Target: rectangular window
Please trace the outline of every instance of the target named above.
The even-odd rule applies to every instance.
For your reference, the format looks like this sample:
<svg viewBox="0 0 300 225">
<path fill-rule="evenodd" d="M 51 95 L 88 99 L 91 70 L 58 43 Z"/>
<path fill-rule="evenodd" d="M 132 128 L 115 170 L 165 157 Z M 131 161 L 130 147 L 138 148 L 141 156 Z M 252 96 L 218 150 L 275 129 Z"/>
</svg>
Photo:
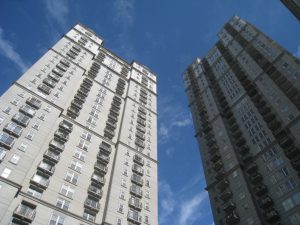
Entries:
<svg viewBox="0 0 300 225">
<path fill-rule="evenodd" d="M 32 189 L 30 186 L 27 191 L 28 194 L 39 199 L 42 197 L 42 192 L 36 191 L 38 190 Z"/>
<path fill-rule="evenodd" d="M 84 131 L 81 136 L 82 138 L 88 141 L 90 141 L 92 136 L 89 132 L 85 131 Z"/>
<path fill-rule="evenodd" d="M 86 157 L 86 153 L 80 150 L 76 149 L 75 152 L 74 156 L 78 159 L 82 161 L 84 161 L 85 157 Z"/>
<path fill-rule="evenodd" d="M 66 182 L 67 181 L 73 184 L 77 184 L 78 178 L 79 178 L 77 174 L 71 172 L 67 172 L 66 178 Z"/>
<path fill-rule="evenodd" d="M 21 136 L 23 130 L 22 127 L 13 122 L 11 122 L 7 124 L 6 125 L 3 130 L 5 131 L 11 135 L 16 137 L 20 137 L 20 134 Z"/>
<path fill-rule="evenodd" d="M 12 171 L 11 169 L 7 168 L 5 168 L 1 174 L 1 177 L 6 178 L 8 178 Z"/>
<path fill-rule="evenodd" d="M 74 198 L 73 197 L 75 190 L 70 186 L 63 184 L 61 189 L 60 193 L 70 198 Z"/>
<path fill-rule="evenodd" d="M 11 159 L 10 162 L 14 164 L 17 164 L 19 162 L 20 158 L 20 156 L 16 154 L 14 154 Z"/>
<path fill-rule="evenodd" d="M 5 113 L 9 115 L 11 111 L 11 107 L 7 107 L 2 111 Z"/>
<path fill-rule="evenodd" d="M 4 119 L 1 115 L 0 118 L 0 125 L 3 123 Z"/>
<path fill-rule="evenodd" d="M 26 136 L 27 139 L 32 141 L 34 136 L 34 133 L 31 131 L 29 131 Z"/>
<path fill-rule="evenodd" d="M 22 142 L 18 148 L 19 150 L 25 152 L 27 147 L 27 144 L 23 142 Z"/>
<path fill-rule="evenodd" d="M 82 168 L 82 164 L 81 164 L 75 160 L 72 160 L 71 164 L 71 168 L 76 171 L 79 172 L 80 172 Z"/>
<path fill-rule="evenodd" d="M 79 144 L 78 147 L 86 151 L 88 150 L 89 144 L 89 143 L 84 140 L 81 139 Z"/>
<path fill-rule="evenodd" d="M 64 223 L 65 217 L 58 215 L 54 213 L 51 215 L 51 217 L 49 223 L 49 225 L 64 225 Z"/>
<path fill-rule="evenodd" d="M 59 197 L 57 200 L 56 205 L 58 207 L 65 210 L 68 210 L 70 203 L 70 201 L 64 199 Z"/>
<path fill-rule="evenodd" d="M 32 126 L 33 129 L 38 130 L 39 130 L 40 124 L 41 123 L 35 122 Z"/>
</svg>

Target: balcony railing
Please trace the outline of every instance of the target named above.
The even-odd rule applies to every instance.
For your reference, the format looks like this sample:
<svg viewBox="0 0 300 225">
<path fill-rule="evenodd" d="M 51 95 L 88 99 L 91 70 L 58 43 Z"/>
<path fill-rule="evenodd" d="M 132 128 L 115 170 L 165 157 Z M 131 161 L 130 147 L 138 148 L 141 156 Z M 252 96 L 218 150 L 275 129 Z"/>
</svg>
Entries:
<svg viewBox="0 0 300 225">
<path fill-rule="evenodd" d="M 104 186 L 105 182 L 106 181 L 104 177 L 96 174 L 93 174 L 91 178 L 91 179 L 94 184 L 95 185 L 99 187 L 100 187 Z"/>
<path fill-rule="evenodd" d="M 64 143 L 64 142 L 68 141 L 69 137 L 70 136 L 66 133 L 62 132 L 62 130 L 57 130 L 54 135 L 55 137 L 55 139 L 59 140 L 59 141 Z"/>
<path fill-rule="evenodd" d="M 91 210 L 92 211 L 98 212 L 100 210 L 100 206 L 99 202 L 96 201 L 91 199 L 87 198 L 84 203 L 85 208 L 87 208 Z"/>
<path fill-rule="evenodd" d="M 132 197 L 129 199 L 129 206 L 137 210 L 141 211 L 142 209 L 142 204 L 138 198 Z"/>
<path fill-rule="evenodd" d="M 133 160 L 134 162 L 142 166 L 144 165 L 144 160 L 142 159 L 143 158 L 137 155 L 134 155 Z"/>
<path fill-rule="evenodd" d="M 34 220 L 36 214 L 36 210 L 35 209 L 23 204 L 21 204 L 14 210 L 13 215 L 13 217 L 20 219 L 20 220 L 25 222 L 30 223 Z"/>
<path fill-rule="evenodd" d="M 107 167 L 104 165 L 98 162 L 96 162 L 94 166 L 94 167 L 100 174 L 105 175 L 107 172 Z"/>
<path fill-rule="evenodd" d="M 44 173 L 51 176 L 51 174 L 52 176 L 55 170 L 55 167 L 48 164 L 44 162 L 40 162 L 38 166 L 38 170 L 39 170 Z"/>
<path fill-rule="evenodd" d="M 71 133 L 73 129 L 73 125 L 70 123 L 64 120 L 61 122 L 60 121 L 59 127 L 68 132 L 69 133 Z"/>
<path fill-rule="evenodd" d="M 105 144 L 101 144 L 99 147 L 100 151 L 105 153 L 105 154 L 109 155 L 111 152 L 112 151 L 111 146 Z"/>
<path fill-rule="evenodd" d="M 48 150 L 44 153 L 44 158 L 54 163 L 57 163 L 60 159 L 60 155 Z"/>
<path fill-rule="evenodd" d="M 130 211 L 129 210 L 127 218 L 129 222 L 130 221 L 136 224 L 141 224 L 142 222 L 142 218 L 143 217 L 139 216 L 138 212 Z"/>
<path fill-rule="evenodd" d="M 103 192 L 101 188 L 91 185 L 90 185 L 88 189 L 88 193 L 98 199 L 100 199 L 102 196 Z"/>
<path fill-rule="evenodd" d="M 99 160 L 100 161 L 106 164 L 109 163 L 110 159 L 110 157 L 106 155 L 102 154 L 101 153 L 100 151 L 97 156 Z"/>
<path fill-rule="evenodd" d="M 49 145 L 50 149 L 53 149 L 57 151 L 62 152 L 64 150 L 65 146 L 65 145 L 60 143 L 53 139 L 53 140 L 50 141 Z"/>
</svg>

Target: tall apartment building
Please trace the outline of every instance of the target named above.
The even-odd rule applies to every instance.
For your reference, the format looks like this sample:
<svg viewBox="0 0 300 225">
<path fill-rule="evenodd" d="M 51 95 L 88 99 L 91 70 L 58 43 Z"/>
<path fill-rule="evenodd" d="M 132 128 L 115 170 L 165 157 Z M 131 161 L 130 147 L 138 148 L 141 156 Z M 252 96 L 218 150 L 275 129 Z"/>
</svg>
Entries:
<svg viewBox="0 0 300 225">
<path fill-rule="evenodd" d="M 300 20 L 300 0 L 281 0 L 282 3 L 293 13 L 295 17 L 297 17 L 298 20 Z"/>
<path fill-rule="evenodd" d="M 108 225 L 158 224 L 157 205 L 157 138 L 156 77 L 148 68 L 136 62 L 128 63 L 118 57 L 103 46 L 103 40 L 92 31 L 84 26 L 78 24 L 64 36 L 5 92 L 0 99 L 0 161 L 0 224 L 79 225 L 95 224 Z"/>
<path fill-rule="evenodd" d="M 300 61 L 293 56 L 256 28 L 249 23 L 235 16 L 225 25 L 218 34 L 219 39 L 214 47 L 201 59 L 196 59 L 186 70 L 183 75 L 187 95 L 192 113 L 203 166 L 215 224 L 222 225 L 269 225 L 300 225 L 300 110 Z"/>
</svg>

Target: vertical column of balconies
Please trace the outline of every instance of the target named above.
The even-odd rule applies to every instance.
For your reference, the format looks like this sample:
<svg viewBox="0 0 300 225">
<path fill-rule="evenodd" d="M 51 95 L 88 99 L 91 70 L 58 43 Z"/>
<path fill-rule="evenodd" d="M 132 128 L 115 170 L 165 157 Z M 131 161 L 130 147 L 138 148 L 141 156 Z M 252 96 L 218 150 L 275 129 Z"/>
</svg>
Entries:
<svg viewBox="0 0 300 225">
<path fill-rule="evenodd" d="M 102 187 L 104 186 L 105 182 L 105 176 L 108 170 L 107 165 L 109 163 L 110 159 L 111 148 L 110 144 L 107 143 L 103 141 L 99 147 L 99 151 L 97 155 L 97 160 L 95 163 L 94 168 L 94 172 L 91 178 L 91 182 L 89 186 L 87 191 L 88 195 L 84 203 L 84 213 L 87 213 L 93 216 L 89 219 L 93 221 L 100 209 L 100 204 L 99 202 L 102 197 L 103 193 Z"/>
<path fill-rule="evenodd" d="M 71 103 L 71 104 L 67 110 L 67 115 L 72 118 L 75 119 L 78 117 L 83 106 L 83 104 L 89 93 L 93 84 L 93 82 L 92 80 L 88 78 L 84 78 L 82 83 L 75 96 Z"/>
<path fill-rule="evenodd" d="M 121 107 L 122 101 L 122 99 L 116 95 L 115 95 L 111 104 L 110 113 L 108 114 L 108 118 L 106 122 L 106 125 L 104 131 L 104 137 L 105 137 L 111 140 L 115 135 L 115 130 L 117 126 L 116 123 L 117 122 Z"/>
<path fill-rule="evenodd" d="M 130 193 L 131 195 L 128 203 L 129 207 L 127 218 L 129 222 L 128 223 L 129 225 L 134 224 L 141 224 L 142 220 L 142 218 L 139 213 L 142 209 L 142 205 L 141 200 L 143 195 L 142 188 L 144 184 L 143 179 L 144 172 L 143 168 L 144 164 L 144 161 L 141 156 L 135 154 L 133 158 L 133 162 L 132 171 Z"/>
<path fill-rule="evenodd" d="M 210 152 L 210 160 L 213 164 L 213 168 L 215 171 L 215 178 L 217 183 L 216 186 L 219 191 L 219 195 L 223 202 L 223 209 L 226 216 L 225 220 L 227 224 L 238 224 L 240 220 L 239 215 L 237 211 L 235 202 L 233 201 L 232 194 L 229 181 L 225 175 L 224 166 L 221 157 L 219 153 L 219 149 L 215 138 L 211 128 L 204 130 L 204 132 L 207 145 L 210 149 L 209 154 Z M 205 58 L 202 62 L 204 69 L 208 79 L 207 79 L 210 86 L 215 99 L 219 102 L 218 106 L 221 113 L 227 113 L 225 114 L 231 113 L 231 111 L 218 83 L 216 81 L 212 71 Z M 201 116 L 202 119 L 208 116 Z M 192 84 L 197 82 L 196 81 L 192 82 Z"/>
<path fill-rule="evenodd" d="M 268 194 L 268 190 L 266 186 L 263 182 L 263 178 L 259 172 L 257 166 L 253 161 L 253 157 L 251 153 L 249 153 L 249 148 L 246 144 L 246 140 L 244 139 L 241 131 L 234 117 L 232 112 L 228 113 L 228 111 L 225 115 L 229 123 L 233 138 L 236 140 L 237 150 L 238 151 L 248 179 L 252 185 L 252 192 L 255 197 L 257 204 L 263 210 L 262 218 L 269 223 L 273 224 L 280 221 L 280 217 L 278 213 L 274 208 L 274 204 L 272 198 Z M 256 106 L 260 105 L 259 110 L 262 114 L 264 118 L 268 118 L 268 112 L 269 107 L 266 106 L 266 102 L 260 102 L 262 97 L 251 82 L 246 76 L 240 67 L 236 59 L 233 58 L 229 52 L 219 41 L 216 45 L 231 68 L 249 96 Z M 274 121 L 277 128 L 279 128 L 281 124 L 277 121 Z M 273 133 L 278 132 L 278 130 L 274 128 Z"/>
<path fill-rule="evenodd" d="M 71 64 L 70 63 L 70 62 L 65 59 L 61 59 L 59 63 L 57 64 L 55 68 L 52 69 L 52 70 L 42 82 L 42 83 L 38 85 L 38 89 L 45 94 L 48 95 L 50 94 L 53 88 L 55 88 L 61 77 L 63 77 L 65 72 L 67 71 Z"/>
<path fill-rule="evenodd" d="M 3 130 L 4 132 L 0 134 L 0 147 L 1 153 L 0 158 L 0 162 L 3 160 L 6 155 L 7 151 L 11 149 L 15 143 L 15 139 L 20 137 L 23 131 L 28 125 L 30 121 L 35 115 L 37 110 L 41 109 L 41 104 L 42 104 L 40 100 L 34 97 L 30 97 L 26 100 L 26 104 L 21 106 L 19 109 L 19 112 L 14 115 L 11 119 L 12 122 L 8 122 L 4 127 Z"/>
<path fill-rule="evenodd" d="M 34 189 L 41 193 L 49 187 L 50 178 L 53 174 L 55 169 L 55 166 L 58 162 L 60 158 L 60 154 L 63 150 L 64 152 L 65 144 L 69 138 L 69 134 L 71 133 L 73 129 L 73 125 L 64 119 L 59 125 L 58 129 L 55 133 L 53 139 L 49 142 L 49 146 L 43 156 L 43 160 L 38 164 L 36 174 L 34 174 L 30 181 L 30 188 Z"/>
</svg>

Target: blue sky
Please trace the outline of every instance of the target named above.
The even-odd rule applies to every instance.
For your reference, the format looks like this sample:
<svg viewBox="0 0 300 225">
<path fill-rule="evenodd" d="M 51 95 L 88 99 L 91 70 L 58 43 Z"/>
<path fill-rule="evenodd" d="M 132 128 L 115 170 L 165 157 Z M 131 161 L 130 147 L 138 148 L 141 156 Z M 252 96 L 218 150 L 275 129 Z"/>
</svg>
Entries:
<svg viewBox="0 0 300 225">
<path fill-rule="evenodd" d="M 277 0 L 174 0 L 170 1 L 164 0 L 88 0 L 84 1 L 66 0 L 23 1 L 19 0 L 1 0 L 0 5 L 0 95 L 29 67 L 78 21 L 92 29 L 104 38 L 106 47 L 129 61 L 135 59 L 151 68 L 158 75 L 158 97 L 159 115 L 158 126 L 159 136 L 159 217 L 160 225 L 166 224 L 179 225 L 213 225 L 207 194 L 204 190 L 205 183 L 196 141 L 193 136 L 194 132 L 181 79 L 181 73 L 194 58 L 203 56 L 213 45 L 216 41 L 216 34 L 225 22 L 233 15 L 238 15 L 247 20 L 262 30 L 272 38 L 295 55 L 300 56 L 300 24 L 286 8 Z"/>
</svg>

